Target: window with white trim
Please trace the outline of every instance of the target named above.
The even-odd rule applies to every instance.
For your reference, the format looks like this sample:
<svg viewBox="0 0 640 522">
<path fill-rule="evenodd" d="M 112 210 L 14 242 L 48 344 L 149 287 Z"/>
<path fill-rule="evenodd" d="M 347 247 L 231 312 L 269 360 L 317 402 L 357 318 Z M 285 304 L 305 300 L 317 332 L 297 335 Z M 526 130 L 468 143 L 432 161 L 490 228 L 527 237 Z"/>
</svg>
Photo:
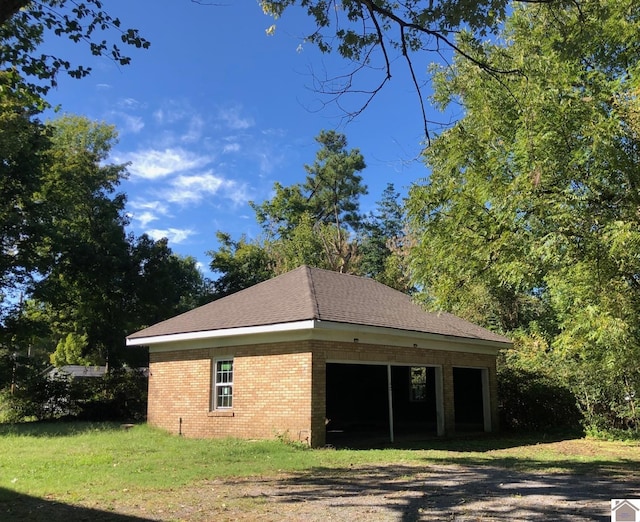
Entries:
<svg viewBox="0 0 640 522">
<path fill-rule="evenodd" d="M 213 365 L 213 376 L 212 405 L 212 410 L 225 409 L 230 409 L 233 405 L 233 359 L 222 359 L 214 360 Z"/>
<path fill-rule="evenodd" d="M 410 402 L 425 402 L 427 398 L 427 367 L 410 367 Z"/>
</svg>

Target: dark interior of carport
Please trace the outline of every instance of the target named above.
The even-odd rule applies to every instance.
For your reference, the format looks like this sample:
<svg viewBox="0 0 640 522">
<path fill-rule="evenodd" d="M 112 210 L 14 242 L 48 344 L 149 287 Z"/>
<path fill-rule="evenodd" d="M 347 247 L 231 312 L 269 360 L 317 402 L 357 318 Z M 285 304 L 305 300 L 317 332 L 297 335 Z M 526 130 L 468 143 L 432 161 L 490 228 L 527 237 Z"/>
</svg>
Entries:
<svg viewBox="0 0 640 522">
<path fill-rule="evenodd" d="M 388 368 L 383 364 L 326 363 L 326 443 L 335 446 L 390 442 Z M 436 368 L 427 366 L 398 366 L 391 366 L 393 430 L 395 441 L 424 439 L 437 436 Z M 482 395 L 482 383 L 479 369 L 454 368 L 454 383 L 456 418 L 456 430 L 482 430 L 483 418 Z"/>
</svg>

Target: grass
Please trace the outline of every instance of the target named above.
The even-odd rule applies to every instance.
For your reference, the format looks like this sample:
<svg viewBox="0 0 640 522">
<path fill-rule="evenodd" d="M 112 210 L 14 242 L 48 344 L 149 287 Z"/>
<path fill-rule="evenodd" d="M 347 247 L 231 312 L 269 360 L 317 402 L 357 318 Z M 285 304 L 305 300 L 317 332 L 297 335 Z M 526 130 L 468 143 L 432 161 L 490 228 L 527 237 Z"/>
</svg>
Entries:
<svg viewBox="0 0 640 522">
<path fill-rule="evenodd" d="M 129 495 L 166 491 L 209 480 L 224 479 L 229 477 L 272 476 L 287 473 L 304 473 L 319 469 L 341 471 L 360 466 L 377 465 L 420 467 L 437 464 L 452 464 L 506 467 L 526 471 L 621 474 L 636 471 L 640 466 L 640 442 L 617 442 L 587 439 L 545 441 L 535 437 L 499 437 L 451 440 L 433 440 L 411 448 L 389 448 L 362 450 L 336 449 L 308 449 L 278 441 L 199 440 L 177 437 L 145 425 L 139 425 L 125 431 L 118 424 L 57 423 L 0 426 L 0 503 L 16 493 L 68 503 L 110 501 L 125 490 Z"/>
</svg>

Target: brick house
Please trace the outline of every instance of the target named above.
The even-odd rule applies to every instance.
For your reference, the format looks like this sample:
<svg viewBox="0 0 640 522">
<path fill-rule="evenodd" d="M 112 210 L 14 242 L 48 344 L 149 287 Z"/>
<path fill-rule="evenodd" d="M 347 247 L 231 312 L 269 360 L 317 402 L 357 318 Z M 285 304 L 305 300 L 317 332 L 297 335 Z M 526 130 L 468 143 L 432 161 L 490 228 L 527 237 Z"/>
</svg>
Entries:
<svg viewBox="0 0 640 522">
<path fill-rule="evenodd" d="M 428 313 L 406 295 L 368 278 L 304 266 L 130 335 L 126 344 L 150 347 L 148 423 L 190 437 L 291 438 L 319 447 L 340 437 L 384 437 L 390 441 L 407 436 L 448 435 L 461 430 L 492 431 L 497 429 L 496 355 L 500 349 L 511 346 L 508 339 L 447 313 Z"/>
</svg>

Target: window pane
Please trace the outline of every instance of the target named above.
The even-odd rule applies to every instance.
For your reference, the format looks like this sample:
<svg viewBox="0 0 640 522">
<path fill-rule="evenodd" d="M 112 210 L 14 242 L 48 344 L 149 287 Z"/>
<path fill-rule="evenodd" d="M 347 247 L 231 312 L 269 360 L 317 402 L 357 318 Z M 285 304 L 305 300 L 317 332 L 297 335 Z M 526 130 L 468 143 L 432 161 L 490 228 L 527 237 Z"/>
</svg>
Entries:
<svg viewBox="0 0 640 522">
<path fill-rule="evenodd" d="M 214 397 L 213 409 L 222 408 L 232 408 L 233 386 L 233 359 L 229 360 L 220 360 L 216 361 L 215 365 L 214 380 L 215 378 L 213 395 Z"/>
<path fill-rule="evenodd" d="M 219 386 L 217 389 L 217 408 L 232 408 L 232 386 Z"/>
<path fill-rule="evenodd" d="M 417 402 L 422 402 L 426 401 L 427 389 L 426 390 L 427 376 L 426 367 L 411 367 L 410 372 L 410 401 Z"/>
<path fill-rule="evenodd" d="M 218 361 L 216 369 L 216 383 L 233 383 L 233 361 L 224 360 L 226 361 Z"/>
</svg>

